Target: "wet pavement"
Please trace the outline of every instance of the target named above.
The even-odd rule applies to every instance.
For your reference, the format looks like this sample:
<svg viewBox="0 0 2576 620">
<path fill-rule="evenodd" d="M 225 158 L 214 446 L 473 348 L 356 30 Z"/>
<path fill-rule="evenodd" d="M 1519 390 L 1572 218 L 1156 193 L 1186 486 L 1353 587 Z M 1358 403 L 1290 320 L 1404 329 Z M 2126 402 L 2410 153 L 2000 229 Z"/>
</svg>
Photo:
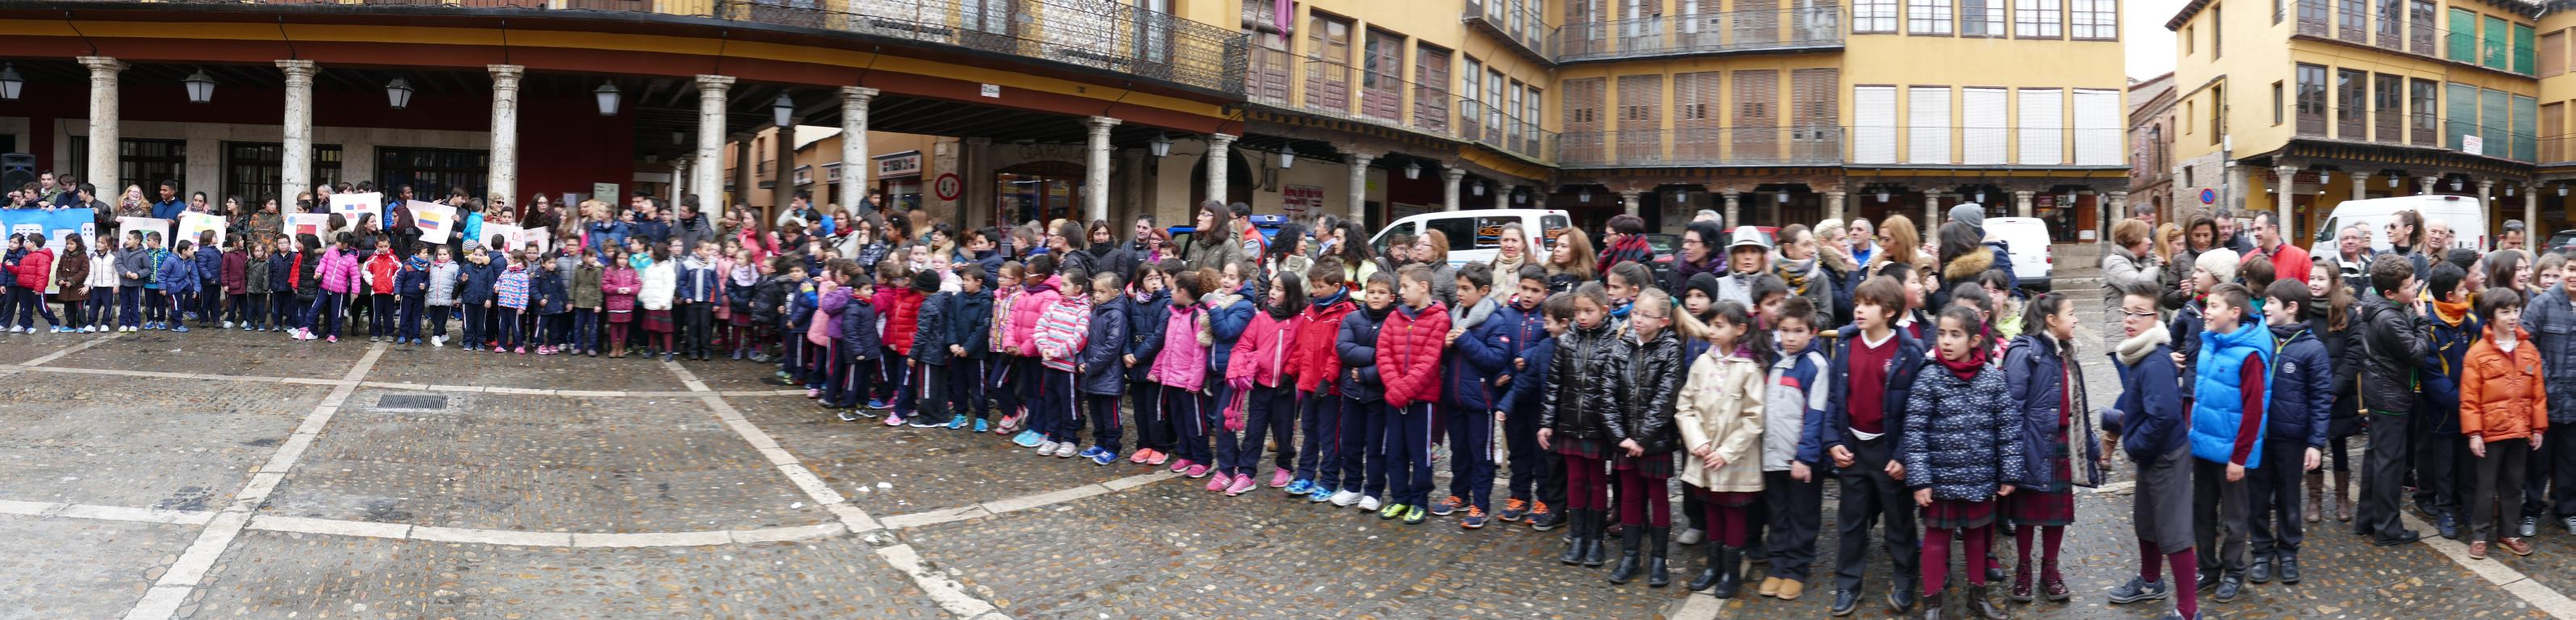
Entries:
<svg viewBox="0 0 2576 620">
<path fill-rule="evenodd" d="M 1261 489 L 1232 499 L 1148 467 L 1033 456 L 997 435 L 840 422 L 798 393 L 763 381 L 774 365 L 479 353 L 344 340 L 334 345 L 238 331 L 200 330 L 188 334 L 0 335 L 0 584 L 0 618 L 1185 618 L 1824 618 L 1831 595 L 1836 495 L 1827 484 L 1826 529 L 1806 597 L 1793 602 L 1756 597 L 1751 580 L 1736 601 L 1602 580 L 1607 571 L 1559 565 L 1560 534 L 1505 523 L 1467 531 L 1447 517 L 1414 527 Z M 2558 592 L 2576 586 L 2576 537 L 2548 527 L 2534 556 L 2471 561 L 2449 540 L 2375 548 L 2330 517 L 2309 530 L 2302 585 L 2257 584 L 2233 604 L 2201 599 L 2209 618 L 2575 618 L 2576 606 Z M 2081 491 L 2060 561 L 2074 600 L 2011 607 L 2019 618 L 2151 619 L 2171 603 L 2108 606 L 2100 593 L 2136 573 L 2125 465 L 2102 491 Z M 2069 290 L 2078 307 L 2088 390 L 2100 407 L 2118 392 L 2101 348 L 2099 293 Z M 1884 618 L 1888 568 L 1875 549 L 1868 594 L 1855 618 Z M 1702 549 L 1677 545 L 1670 552 L 1677 583 L 1697 573 Z"/>
</svg>

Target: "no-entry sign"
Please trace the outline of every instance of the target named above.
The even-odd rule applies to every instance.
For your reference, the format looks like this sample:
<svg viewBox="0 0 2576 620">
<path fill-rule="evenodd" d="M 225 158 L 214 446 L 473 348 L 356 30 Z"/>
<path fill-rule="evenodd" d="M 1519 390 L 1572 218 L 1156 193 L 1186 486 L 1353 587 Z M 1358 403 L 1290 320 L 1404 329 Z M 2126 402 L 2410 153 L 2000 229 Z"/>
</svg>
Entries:
<svg viewBox="0 0 2576 620">
<path fill-rule="evenodd" d="M 938 198 L 942 200 L 957 200 L 962 194 L 962 182 L 956 173 L 943 173 L 934 180 L 934 190 Z"/>
</svg>

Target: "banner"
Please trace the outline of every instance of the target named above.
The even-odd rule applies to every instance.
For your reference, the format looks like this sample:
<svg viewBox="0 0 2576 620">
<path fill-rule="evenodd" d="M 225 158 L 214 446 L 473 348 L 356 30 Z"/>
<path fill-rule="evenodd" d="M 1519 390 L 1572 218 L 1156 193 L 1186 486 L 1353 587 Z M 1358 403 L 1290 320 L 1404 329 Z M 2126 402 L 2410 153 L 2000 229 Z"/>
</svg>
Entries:
<svg viewBox="0 0 2576 620">
<path fill-rule="evenodd" d="M 551 231 L 544 228 L 523 228 L 518 226 L 497 224 L 487 222 L 482 225 L 481 232 L 486 241 L 495 236 L 503 237 L 507 245 L 502 250 L 514 255 L 532 243 L 537 244 L 541 252 L 551 250 L 552 244 Z"/>
<path fill-rule="evenodd" d="M 87 209 L 44 210 L 40 209 L 0 210 L 0 228 L 5 228 L 10 235 L 29 234 L 42 234 L 47 241 L 46 245 L 56 256 L 56 269 L 61 266 L 66 236 L 80 234 L 86 247 L 98 248 L 94 212 Z M 49 293 L 60 292 L 53 285 L 53 273 L 46 276 Z M 84 256 L 76 260 L 87 260 Z"/>
<path fill-rule="evenodd" d="M 454 207 L 423 201 L 413 201 L 408 204 L 416 225 L 421 233 L 420 242 L 432 244 L 445 244 L 456 231 L 457 223 Z"/>
<path fill-rule="evenodd" d="M 331 214 L 298 213 L 287 215 L 284 219 L 284 233 L 291 239 L 291 243 L 300 243 L 299 235 L 311 234 L 318 240 L 329 234 L 328 221 Z"/>
<path fill-rule="evenodd" d="M 169 246 L 169 240 L 166 236 L 172 233 L 171 220 L 129 216 L 118 217 L 120 235 L 132 232 L 157 233 L 164 235 L 163 244 L 165 248 Z"/>
<path fill-rule="evenodd" d="M 385 222 L 384 207 L 381 193 L 361 193 L 337 194 L 330 197 L 330 213 L 342 215 L 346 219 L 354 223 L 357 217 L 362 214 L 374 214 L 378 222 Z"/>
<path fill-rule="evenodd" d="M 212 242 L 220 249 L 228 233 L 228 222 L 223 218 L 209 214 L 189 212 L 180 216 L 177 238 L 182 240 L 197 241 L 200 233 L 210 231 L 214 233 Z"/>
</svg>

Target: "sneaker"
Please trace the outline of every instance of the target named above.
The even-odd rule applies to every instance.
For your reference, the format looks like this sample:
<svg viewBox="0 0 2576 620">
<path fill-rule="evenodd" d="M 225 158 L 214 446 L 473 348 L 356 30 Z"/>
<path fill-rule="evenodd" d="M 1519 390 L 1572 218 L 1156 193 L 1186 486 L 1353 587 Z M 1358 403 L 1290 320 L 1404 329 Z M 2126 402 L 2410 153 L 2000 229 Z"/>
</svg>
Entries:
<svg viewBox="0 0 2576 620">
<path fill-rule="evenodd" d="M 2467 547 L 2467 554 L 2469 558 L 2476 560 L 2483 560 L 2488 559 L 2487 550 L 2489 545 L 2485 540 L 2471 542 Z"/>
<path fill-rule="evenodd" d="M 1275 470 L 1268 486 L 1272 488 L 1282 488 L 1288 486 L 1294 479 L 1294 472 L 1286 469 Z"/>
<path fill-rule="evenodd" d="M 1025 448 L 1032 448 L 1039 445 L 1037 435 L 1034 431 L 1024 431 L 1012 437 L 1011 441 L 1018 446 Z"/>
<path fill-rule="evenodd" d="M 1118 456 L 1115 452 L 1100 448 L 1098 453 L 1090 458 L 1097 465 L 1106 466 L 1117 460 Z"/>
<path fill-rule="evenodd" d="M 1314 489 L 1311 481 L 1299 479 L 1291 482 L 1285 489 L 1286 493 L 1293 496 L 1298 495 L 1307 495 L 1312 493 Z"/>
<path fill-rule="evenodd" d="M 1504 507 L 1494 515 L 1496 519 L 1506 522 L 1518 522 L 1528 511 L 1528 502 L 1520 499 L 1507 499 Z"/>
<path fill-rule="evenodd" d="M 1071 442 L 1059 443 L 1055 455 L 1057 458 L 1072 458 L 1077 452 L 1077 446 Z"/>
<path fill-rule="evenodd" d="M 2525 515 L 2521 521 L 2519 531 L 2521 537 L 2531 537 L 2537 535 L 2538 517 L 2533 515 Z"/>
<path fill-rule="evenodd" d="M 1429 513 L 1436 516 L 1446 516 L 1465 506 L 1463 500 L 1456 496 L 1449 496 L 1429 506 Z"/>
<path fill-rule="evenodd" d="M 231 321 L 222 321 L 222 328 L 227 329 L 231 329 L 235 327 L 235 322 Z"/>
<path fill-rule="evenodd" d="M 1145 463 L 1155 452 L 1149 448 L 1142 448 L 1131 453 L 1128 460 L 1132 463 L 1139 464 Z"/>
<path fill-rule="evenodd" d="M 381 337 L 376 335 L 372 335 L 368 337 L 370 342 L 381 342 Z"/>
<path fill-rule="evenodd" d="M 1484 512 L 1479 508 L 1471 506 L 1467 508 L 1467 513 L 1460 524 L 1463 529 L 1481 529 L 1485 524 L 1487 518 Z"/>
<path fill-rule="evenodd" d="M 987 420 L 981 418 L 973 420 L 972 427 L 973 432 L 980 433 L 989 432 L 990 427 Z"/>
<path fill-rule="evenodd" d="M 2161 600 L 2169 597 L 2169 588 L 2166 584 L 2149 582 L 2140 577 L 2132 576 L 2128 582 L 2109 591 L 2107 600 L 2113 604 L 2127 604 L 2150 600 Z"/>
<path fill-rule="evenodd" d="M 1705 532 L 1698 528 L 1685 527 L 1676 537 L 1675 542 L 1682 545 L 1692 545 L 1699 544 L 1704 538 Z"/>
<path fill-rule="evenodd" d="M 443 336 L 434 336 L 429 339 L 431 345 L 435 348 L 442 348 L 447 337 Z"/>
<path fill-rule="evenodd" d="M 884 419 L 883 425 L 891 427 L 903 426 L 906 422 L 901 416 L 893 415 L 887 415 Z"/>
<path fill-rule="evenodd" d="M 1357 490 L 1342 490 L 1333 494 L 1329 501 L 1337 507 L 1349 507 L 1360 501 L 1361 495 Z"/>
<path fill-rule="evenodd" d="M 1422 523 L 1426 520 L 1426 512 L 1422 506 L 1408 506 L 1402 518 L 1404 523 L 1408 525 L 1418 525 Z"/>
<path fill-rule="evenodd" d="M 1226 489 L 1227 496 L 1238 496 L 1244 493 L 1252 490 L 1260 486 L 1254 478 L 1249 475 L 1237 477 L 1232 485 Z"/>
<path fill-rule="evenodd" d="M 1363 495 L 1355 504 L 1358 509 L 1365 513 L 1378 511 L 1380 508 L 1380 500 L 1372 496 Z"/>
<path fill-rule="evenodd" d="M 1192 478 L 1199 478 L 1208 475 L 1210 469 L 1207 465 L 1191 464 L 1182 472 L 1186 476 Z"/>
<path fill-rule="evenodd" d="M 1081 449 L 1077 454 L 1078 457 L 1088 460 L 1093 458 L 1105 451 L 1100 446 L 1091 446 Z"/>
<path fill-rule="evenodd" d="M 918 428 L 939 428 L 949 425 L 934 419 L 927 415 L 918 412 L 907 420 L 908 424 L 913 427 Z"/>
<path fill-rule="evenodd" d="M 80 329 L 81 333 L 95 333 L 95 326 L 84 326 Z"/>
<path fill-rule="evenodd" d="M 172 328 L 170 331 L 181 333 L 189 332 L 190 330 L 185 324 L 179 324 Z"/>
<path fill-rule="evenodd" d="M 837 413 L 837 417 L 844 422 L 857 422 L 860 418 L 856 416 L 854 412 L 849 410 L 842 410 Z"/>
<path fill-rule="evenodd" d="M 1059 444 L 1051 440 L 1045 440 L 1036 447 L 1035 454 L 1041 456 L 1047 456 L 1052 454 L 1057 448 Z"/>
<path fill-rule="evenodd" d="M 806 398 L 811 399 L 816 399 L 820 398 L 821 392 L 819 389 L 813 388 L 808 388 L 806 391 Z M 468 350 L 475 350 L 472 348 L 468 348 Z"/>
<path fill-rule="evenodd" d="M 867 403 L 870 408 L 882 409 L 887 407 L 887 404 L 882 399 L 872 398 Z"/>
<path fill-rule="evenodd" d="M 1177 473 L 1183 472 L 1195 463 L 1188 459 L 1174 459 L 1170 461 L 1170 471 Z"/>
<path fill-rule="evenodd" d="M 1555 529 L 1563 524 L 1561 517 L 1542 501 L 1532 501 L 1532 508 L 1524 519 L 1535 531 L 1547 531 Z"/>
<path fill-rule="evenodd" d="M 1383 520 L 1390 520 L 1402 517 L 1407 510 L 1406 506 L 1400 503 L 1387 503 L 1377 514 Z"/>
<path fill-rule="evenodd" d="M 962 414 L 953 416 L 949 422 L 944 426 L 950 430 L 955 430 L 963 428 L 968 424 L 968 418 Z"/>
<path fill-rule="evenodd" d="M 1212 492 L 1222 492 L 1231 484 L 1231 475 L 1224 473 L 1218 473 L 1212 476 L 1205 490 Z M 1195 466 L 1191 469 L 1194 472 L 1198 471 L 1202 466 Z"/>
<path fill-rule="evenodd" d="M 1307 496 L 1307 500 L 1311 503 L 1322 503 L 1328 501 L 1337 494 L 1333 489 L 1317 483 Z"/>
</svg>

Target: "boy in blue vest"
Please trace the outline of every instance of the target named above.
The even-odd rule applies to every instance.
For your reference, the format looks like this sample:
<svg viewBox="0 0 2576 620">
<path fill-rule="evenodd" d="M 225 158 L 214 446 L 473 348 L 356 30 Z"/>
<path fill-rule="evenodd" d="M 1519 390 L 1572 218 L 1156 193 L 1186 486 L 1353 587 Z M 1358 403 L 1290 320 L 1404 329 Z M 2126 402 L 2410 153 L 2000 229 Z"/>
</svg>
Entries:
<svg viewBox="0 0 2576 620">
<path fill-rule="evenodd" d="M 2250 488 L 2253 517 L 2250 523 L 2253 557 L 2247 578 L 2254 583 L 2268 583 L 2276 573 L 2283 584 L 2298 584 L 2301 579 L 2297 555 L 2303 539 L 2303 498 L 2299 492 L 2304 473 L 2316 470 L 2327 442 L 2327 428 L 2336 398 L 2334 365 L 2327 347 L 2303 316 L 2311 300 L 2309 289 L 2299 280 L 2281 278 L 2266 288 L 2267 325 L 2277 343 L 2269 411 L 2265 428 L 2266 445 Z"/>
<path fill-rule="evenodd" d="M 2414 499 L 2418 510 L 2434 523 L 2443 538 L 2460 539 L 2458 517 L 2461 496 L 2475 479 L 2462 473 L 2475 471 L 2462 462 L 2466 440 L 2459 428 L 2460 383 L 2465 354 L 2482 334 L 2483 327 L 2474 313 L 2467 271 L 2452 262 L 2437 262 L 2429 269 L 2425 301 L 2419 314 L 2428 320 L 2427 342 L 2431 349 L 2417 373 L 2420 385 L 2414 423 L 2424 428 L 2413 445 L 2416 489 Z"/>
<path fill-rule="evenodd" d="M 2202 588 L 2216 587 L 2212 600 L 2228 604 L 2241 593 L 2245 576 L 2248 527 L 2247 472 L 2258 467 L 2274 350 L 2271 331 L 2253 322 L 2251 291 L 2241 284 L 2227 283 L 2215 287 L 2205 299 L 2202 314 L 2205 324 L 2199 357 L 2193 365 L 2194 383 L 2188 438 L 2193 460 L 2193 518 L 2196 549 L 2217 549 L 2217 553 L 2200 555 L 2198 585 Z M 2227 535 L 2222 548 L 2218 536 L 2223 521 Z"/>
</svg>

